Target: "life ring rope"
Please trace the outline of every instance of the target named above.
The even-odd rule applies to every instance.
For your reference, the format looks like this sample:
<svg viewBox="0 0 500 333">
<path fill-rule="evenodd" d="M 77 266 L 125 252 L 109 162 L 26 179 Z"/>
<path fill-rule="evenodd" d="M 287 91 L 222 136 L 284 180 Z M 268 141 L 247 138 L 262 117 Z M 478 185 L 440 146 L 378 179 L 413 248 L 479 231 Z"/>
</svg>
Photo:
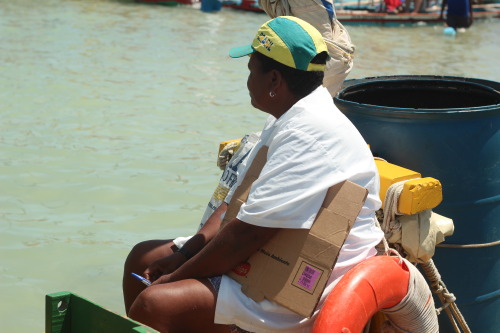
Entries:
<svg viewBox="0 0 500 333">
<path fill-rule="evenodd" d="M 415 266 L 405 259 L 403 259 L 405 265 L 409 270 L 408 292 L 401 302 L 392 308 L 380 309 L 389 319 L 392 326 L 402 332 L 439 332 L 439 327 L 433 299 L 427 282 Z"/>
<path fill-rule="evenodd" d="M 470 333 L 471 331 L 466 321 L 455 302 L 456 298 L 446 287 L 437 268 L 431 259 L 421 264 L 423 270 L 428 280 L 433 292 L 437 295 L 443 305 L 435 310 L 438 315 L 445 310 L 456 333 L 461 333 L 460 327 L 464 333 Z M 384 217 L 381 228 L 384 232 L 385 236 L 383 242 L 386 254 L 389 246 L 386 239 L 395 230 L 401 227 L 397 221 L 396 216 L 398 214 L 397 207 L 397 202 L 403 188 L 403 182 L 399 182 L 390 186 L 387 191 L 385 199 Z M 427 332 L 425 329 L 421 332 Z"/>
</svg>

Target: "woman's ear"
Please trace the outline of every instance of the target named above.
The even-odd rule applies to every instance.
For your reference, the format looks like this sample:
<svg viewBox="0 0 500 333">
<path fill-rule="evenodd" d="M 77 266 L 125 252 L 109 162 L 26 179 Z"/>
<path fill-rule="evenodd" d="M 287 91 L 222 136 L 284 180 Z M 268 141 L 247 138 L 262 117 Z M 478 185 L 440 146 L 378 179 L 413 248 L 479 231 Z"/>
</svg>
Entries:
<svg viewBox="0 0 500 333">
<path fill-rule="evenodd" d="M 270 75 L 271 73 L 271 86 L 274 91 L 276 91 L 279 89 L 281 89 L 284 82 L 284 80 L 282 74 L 278 70 L 274 69 L 272 69 Z"/>
</svg>

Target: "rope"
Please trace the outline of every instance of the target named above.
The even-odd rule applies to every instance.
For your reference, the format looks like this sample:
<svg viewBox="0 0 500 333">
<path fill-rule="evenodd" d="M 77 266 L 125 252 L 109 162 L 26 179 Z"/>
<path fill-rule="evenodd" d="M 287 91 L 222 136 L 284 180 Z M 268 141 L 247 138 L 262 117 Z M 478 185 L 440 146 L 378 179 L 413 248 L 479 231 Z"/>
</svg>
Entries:
<svg viewBox="0 0 500 333">
<path fill-rule="evenodd" d="M 392 250 L 389 246 L 389 245 L 386 238 L 385 239 L 385 235 L 382 239 L 383 249 L 383 254 L 388 255 L 389 251 Z M 375 219 L 375 223 L 378 228 L 382 229 L 382 228 L 380 224 L 377 219 Z M 399 256 L 399 253 L 398 254 Z"/>
<path fill-rule="evenodd" d="M 391 185 L 387 190 L 384 203 L 384 216 L 382 226 L 386 238 L 390 238 L 393 232 L 401 229 L 401 225 L 396 221 L 396 215 L 402 215 L 397 209 L 398 199 L 403 189 L 404 185 L 408 180 L 404 181 L 398 182 Z"/>
<path fill-rule="evenodd" d="M 409 180 L 398 182 L 391 185 L 387 190 L 384 202 L 383 216 L 381 229 L 384 233 L 384 247 L 386 247 L 387 239 L 390 239 L 393 233 L 401 229 L 401 224 L 396 220 L 396 215 L 401 215 L 397 208 L 398 200 L 404 186 L 404 183 Z M 404 252 L 403 247 L 399 244 L 391 244 L 399 251 Z"/>
<path fill-rule="evenodd" d="M 418 332 L 435 333 L 439 332 L 439 326 L 430 289 L 425 279 L 415 266 L 405 259 L 402 259 L 404 263 L 409 269 L 410 274 L 409 278 L 408 293 L 399 304 L 391 308 L 381 310 L 389 319 L 392 326 L 396 328 L 399 332 Z"/>
<path fill-rule="evenodd" d="M 434 293 L 437 294 L 443 305 L 436 310 L 439 315 L 444 308 L 456 332 L 460 332 L 459 325 L 465 333 L 470 333 L 471 331 L 465 319 L 459 310 L 455 302 L 456 298 L 453 293 L 450 293 L 441 279 L 441 277 L 432 259 L 422 264 L 422 268 L 426 274 L 427 278 L 428 278 Z"/>
<path fill-rule="evenodd" d="M 434 293 L 436 293 L 443 305 L 434 311 L 439 315 L 444 309 L 447 314 L 454 328 L 455 332 L 460 333 L 459 325 L 465 333 L 470 333 L 470 330 L 464 318 L 458 308 L 455 302 L 456 299 L 454 295 L 448 291 L 436 267 L 431 259 L 421 265 L 429 280 Z M 398 212 L 397 207 L 398 199 L 402 191 L 404 184 L 407 180 L 391 185 L 388 189 L 385 197 L 383 222 L 381 227 L 384 232 L 386 238 L 390 238 L 393 231 L 399 230 L 401 226 L 396 219 L 396 215 L 402 215 Z M 428 332 L 425 330 L 415 330 L 418 332 Z M 387 242 L 384 238 L 384 248 Z M 411 263 L 408 267 L 414 267 Z"/>
<path fill-rule="evenodd" d="M 500 245 L 500 240 L 492 242 L 489 243 L 475 244 L 439 244 L 435 246 L 446 248 L 480 248 L 496 246 Z"/>
</svg>

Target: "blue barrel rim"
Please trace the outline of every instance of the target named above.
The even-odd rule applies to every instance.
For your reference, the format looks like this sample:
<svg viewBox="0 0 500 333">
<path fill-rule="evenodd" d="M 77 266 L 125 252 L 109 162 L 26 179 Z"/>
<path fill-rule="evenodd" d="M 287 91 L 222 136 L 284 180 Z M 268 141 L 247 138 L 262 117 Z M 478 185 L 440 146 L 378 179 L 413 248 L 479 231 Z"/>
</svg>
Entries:
<svg viewBox="0 0 500 333">
<path fill-rule="evenodd" d="M 361 108 L 350 109 L 350 112 L 393 118 L 410 118 L 414 120 L 417 118 L 440 118 L 444 115 L 456 118 L 473 117 L 480 115 L 487 116 L 500 113 L 499 107 L 500 103 L 478 106 L 447 108 L 410 108 L 398 106 L 389 106 L 372 104 L 364 102 L 357 102 L 349 100 L 343 98 L 345 94 L 353 93 L 352 90 L 362 91 L 364 87 L 374 90 L 377 84 L 396 85 L 402 82 L 409 83 L 424 83 L 438 82 L 442 85 L 443 84 L 457 85 L 457 83 L 463 86 L 481 90 L 500 99 L 500 86 L 497 82 L 480 79 L 448 76 L 416 75 L 397 75 L 393 76 L 367 77 L 369 78 L 347 80 L 343 87 L 334 99 L 335 105 L 347 107 L 364 106 Z M 370 111 L 363 108 L 368 105 L 370 106 Z M 378 89 L 382 90 L 383 86 Z"/>
<path fill-rule="evenodd" d="M 342 89 L 350 86 L 360 81 L 372 81 L 374 80 L 381 81 L 397 79 L 408 79 L 419 80 L 432 78 L 435 79 L 439 79 L 457 81 L 461 81 L 481 83 L 495 88 L 495 90 L 500 91 L 500 82 L 484 79 L 468 77 L 453 76 L 445 75 L 439 75 L 423 74 L 419 75 L 403 74 L 397 75 L 387 75 L 368 77 L 358 78 L 354 78 L 345 80 Z"/>
</svg>

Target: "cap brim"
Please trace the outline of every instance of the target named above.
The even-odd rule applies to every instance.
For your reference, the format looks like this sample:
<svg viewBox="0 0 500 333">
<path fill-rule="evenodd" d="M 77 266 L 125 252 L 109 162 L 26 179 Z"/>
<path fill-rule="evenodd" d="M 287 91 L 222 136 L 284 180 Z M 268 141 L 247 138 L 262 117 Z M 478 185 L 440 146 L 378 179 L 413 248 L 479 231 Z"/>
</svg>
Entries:
<svg viewBox="0 0 500 333">
<path fill-rule="evenodd" d="M 237 58 L 245 56 L 251 54 L 256 51 L 252 48 L 252 46 L 251 45 L 248 45 L 244 46 L 233 48 L 229 50 L 229 56 L 233 58 Z"/>
</svg>

